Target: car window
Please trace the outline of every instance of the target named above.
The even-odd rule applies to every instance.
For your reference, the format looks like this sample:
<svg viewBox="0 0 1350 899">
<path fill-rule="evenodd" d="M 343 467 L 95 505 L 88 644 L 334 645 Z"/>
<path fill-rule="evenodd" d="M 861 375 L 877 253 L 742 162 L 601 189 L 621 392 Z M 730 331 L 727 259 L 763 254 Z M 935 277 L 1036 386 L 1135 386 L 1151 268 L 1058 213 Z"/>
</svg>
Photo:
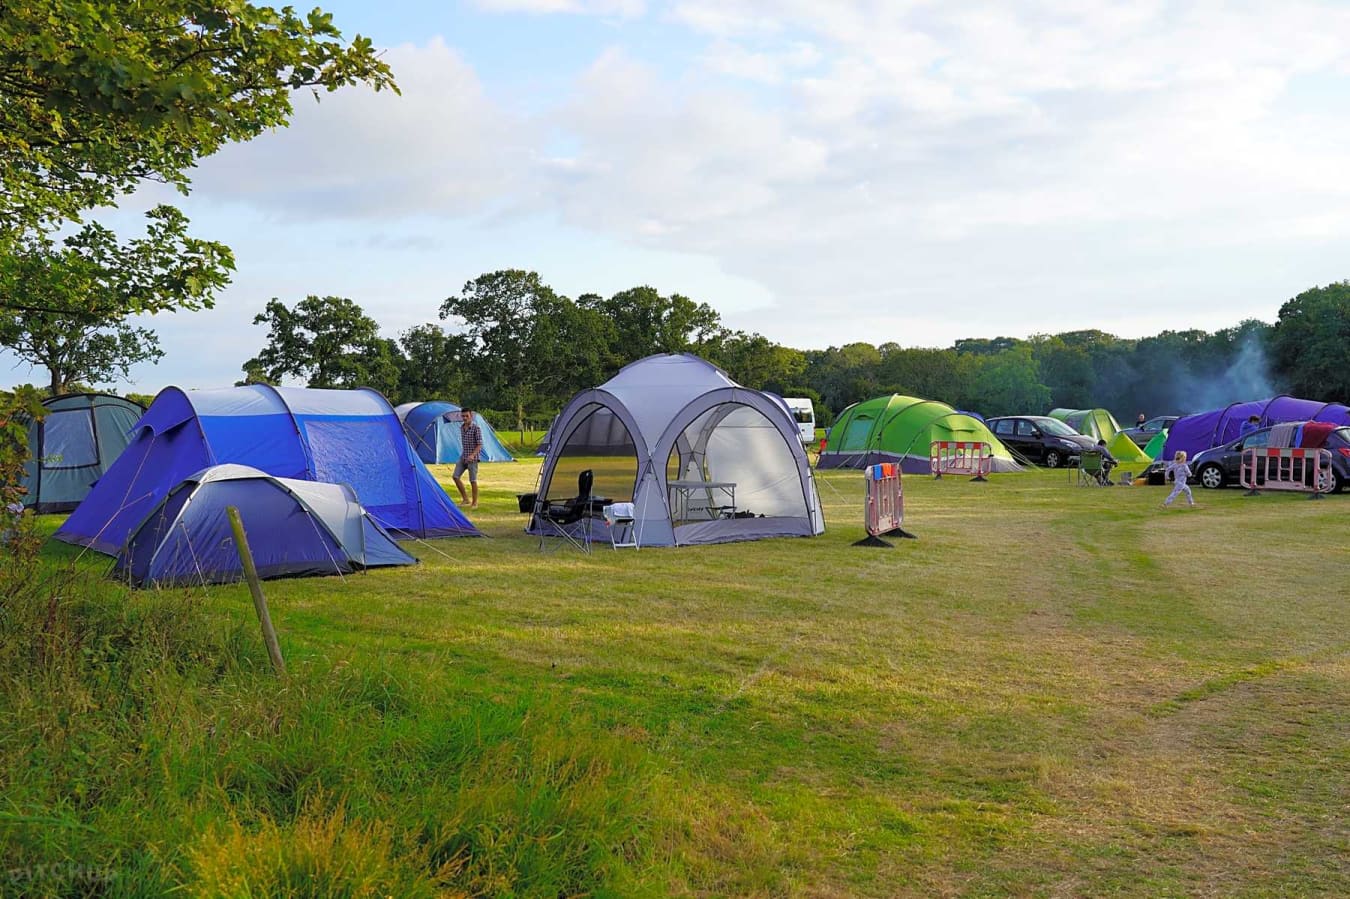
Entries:
<svg viewBox="0 0 1350 899">
<path fill-rule="evenodd" d="M 1071 438 L 1077 436 L 1078 432 L 1074 430 L 1065 423 L 1056 419 L 1048 418 L 1040 420 L 1038 426 L 1043 433 L 1055 436 Z"/>
<path fill-rule="evenodd" d="M 995 422 L 994 427 L 994 433 L 1000 435 L 1009 435 L 1013 434 L 1014 428 L 1014 420 L 1005 419 Z"/>
<path fill-rule="evenodd" d="M 1017 435 L 1029 437 L 1035 436 L 1037 431 L 1036 426 L 1031 421 L 1025 420 L 1017 420 Z"/>
<path fill-rule="evenodd" d="M 1146 431 L 1155 432 L 1159 431 L 1168 426 L 1168 419 L 1160 417 L 1149 420 L 1142 426 L 1142 430 Z"/>
<path fill-rule="evenodd" d="M 1241 448 L 1244 449 L 1267 446 L 1270 433 L 1269 431 L 1261 431 L 1247 436 L 1244 440 Z"/>
</svg>

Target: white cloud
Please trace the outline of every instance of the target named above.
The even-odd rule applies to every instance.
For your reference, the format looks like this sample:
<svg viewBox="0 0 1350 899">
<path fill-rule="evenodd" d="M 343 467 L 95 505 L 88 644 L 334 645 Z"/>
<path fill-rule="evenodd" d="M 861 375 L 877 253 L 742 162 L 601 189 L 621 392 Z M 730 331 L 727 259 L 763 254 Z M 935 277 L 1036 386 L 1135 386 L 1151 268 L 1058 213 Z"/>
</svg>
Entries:
<svg viewBox="0 0 1350 899">
<path fill-rule="evenodd" d="M 645 10 L 645 0 L 473 0 L 475 6 L 488 12 L 511 13 L 520 12 L 538 14 L 583 14 L 620 17 L 625 18 L 640 16 Z"/>
<path fill-rule="evenodd" d="M 315 107 L 302 98 L 293 128 L 230 151 L 204 165 L 198 190 L 293 218 L 464 219 L 489 213 L 501 221 L 556 216 L 571 234 L 590 232 L 612 255 L 615 242 L 711 259 L 731 277 L 762 285 L 774 309 L 737 313 L 738 324 L 807 344 L 866 337 L 885 309 L 913 325 L 876 339 L 945 340 L 944 314 L 958 333 L 1057 329 L 1070 313 L 1110 309 L 1113 322 L 1155 322 L 1197 291 L 1250 305 L 1265 295 L 1271 316 L 1283 292 L 1344 275 L 1331 260 L 1346 258 L 1349 201 L 1350 115 L 1344 100 L 1350 69 L 1350 10 L 1317 3 L 1032 0 L 1018 4 L 890 0 L 680 0 L 647 6 L 634 0 L 478 0 L 481 9 L 639 18 L 644 48 L 665 34 L 672 57 L 649 61 L 624 27 L 606 33 L 611 46 L 578 73 L 540 73 L 566 85 L 563 100 L 511 109 L 441 40 L 390 51 L 403 98 L 347 91 Z"/>
<path fill-rule="evenodd" d="M 287 220 L 323 218 L 391 218 L 430 211 L 448 215 L 471 215 L 512 202 L 519 177 L 527 170 L 533 139 L 528 122 L 493 103 L 460 53 L 436 37 L 424 46 L 399 46 L 385 55 L 395 72 L 402 96 L 355 87 L 323 96 L 317 104 L 307 94 L 297 94 L 292 125 L 246 144 L 233 145 L 202 163 L 193 191 L 200 196 L 261 207 Z"/>
</svg>

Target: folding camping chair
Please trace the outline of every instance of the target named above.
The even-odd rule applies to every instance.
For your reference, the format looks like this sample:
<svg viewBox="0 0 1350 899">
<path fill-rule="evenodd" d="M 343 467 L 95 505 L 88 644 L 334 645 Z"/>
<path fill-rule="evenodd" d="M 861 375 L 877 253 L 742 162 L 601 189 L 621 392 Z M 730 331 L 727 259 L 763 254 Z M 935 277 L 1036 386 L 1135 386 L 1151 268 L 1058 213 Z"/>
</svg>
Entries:
<svg viewBox="0 0 1350 899">
<path fill-rule="evenodd" d="M 609 531 L 611 545 L 616 550 L 620 548 L 640 548 L 637 535 L 635 505 L 630 502 L 616 502 L 606 506 L 603 512 Z"/>
<path fill-rule="evenodd" d="M 578 492 L 576 497 L 560 502 L 550 502 L 544 497 L 536 495 L 534 515 L 540 530 L 540 552 L 547 551 L 547 537 L 561 537 L 578 550 L 589 554 L 591 550 L 591 536 L 593 471 L 587 468 L 578 475 Z M 574 533 L 572 527 L 582 520 L 586 523 L 581 534 Z"/>
<path fill-rule="evenodd" d="M 1079 456 L 1079 463 L 1077 469 L 1077 485 L 1096 487 L 1105 485 L 1102 454 L 1097 451 L 1082 451 Z"/>
</svg>

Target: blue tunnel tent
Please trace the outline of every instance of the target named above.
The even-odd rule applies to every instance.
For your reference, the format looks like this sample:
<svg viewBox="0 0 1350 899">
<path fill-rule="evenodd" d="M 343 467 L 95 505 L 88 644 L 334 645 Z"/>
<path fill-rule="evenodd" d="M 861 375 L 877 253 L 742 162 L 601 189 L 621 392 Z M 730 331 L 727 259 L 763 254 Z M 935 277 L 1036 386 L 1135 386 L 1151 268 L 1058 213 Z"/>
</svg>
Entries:
<svg viewBox="0 0 1350 899">
<path fill-rule="evenodd" d="M 479 535 L 409 446 L 395 413 L 383 396 L 372 390 L 322 390 L 254 385 L 189 392 L 173 386 L 161 391 L 137 425 L 131 444 L 54 536 L 58 539 L 115 556 L 131 533 L 175 486 L 202 468 L 225 463 L 248 465 L 276 477 L 350 485 L 374 520 L 393 533 L 427 537 Z"/>
<path fill-rule="evenodd" d="M 342 574 L 377 567 L 416 564 L 417 560 L 401 548 L 361 506 L 354 491 L 348 486 L 273 477 L 248 466 L 229 464 L 210 467 L 175 485 L 130 535 L 116 560 L 115 571 L 136 587 L 233 583 L 244 576 L 226 511 L 231 506 L 238 508 L 260 578 Z"/>
<path fill-rule="evenodd" d="M 22 503 L 40 513 L 68 512 L 75 509 L 128 445 L 133 427 L 145 410 L 139 403 L 109 394 L 71 394 L 44 399 L 45 418 L 29 423 L 28 436 L 30 455 L 23 469 L 22 485 L 26 490 Z"/>
<path fill-rule="evenodd" d="M 459 461 L 462 453 L 461 424 L 457 417 L 447 418 L 461 412 L 461 407 L 450 402 L 431 401 L 399 405 L 395 410 L 402 423 L 409 442 L 422 461 L 428 464 L 453 464 Z M 480 462 L 512 462 L 514 458 L 482 415 L 475 412 L 474 419 L 480 430 L 483 442 L 483 450 Z"/>
</svg>

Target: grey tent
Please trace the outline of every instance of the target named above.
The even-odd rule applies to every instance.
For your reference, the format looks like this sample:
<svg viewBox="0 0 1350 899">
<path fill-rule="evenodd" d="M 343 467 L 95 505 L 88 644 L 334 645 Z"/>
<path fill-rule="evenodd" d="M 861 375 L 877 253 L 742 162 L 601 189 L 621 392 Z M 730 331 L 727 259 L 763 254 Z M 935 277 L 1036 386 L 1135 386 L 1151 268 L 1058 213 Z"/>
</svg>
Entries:
<svg viewBox="0 0 1350 899">
<path fill-rule="evenodd" d="M 350 486 L 275 477 L 247 465 L 221 464 L 200 471 L 176 485 L 129 535 L 117 558 L 115 570 L 135 586 L 232 583 L 243 578 L 242 568 L 226 512 L 231 505 L 239 510 L 259 575 L 264 578 L 341 574 L 376 567 L 416 563 L 364 509 Z"/>
<path fill-rule="evenodd" d="M 813 536 L 824 532 L 824 521 L 810 466 L 800 440 L 796 423 L 783 405 L 761 392 L 738 385 L 721 369 L 691 354 L 651 356 L 629 364 L 603 385 L 579 393 L 565 407 L 550 429 L 549 448 L 541 469 L 538 493 L 552 504 L 576 496 L 581 472 L 593 471 L 592 497 L 634 504 L 635 535 L 641 546 L 704 544 L 784 536 Z M 567 526 L 574 535 L 589 529 L 593 539 L 606 539 L 605 522 L 593 519 Z M 550 533 L 555 524 L 532 517 L 529 532 Z"/>
<path fill-rule="evenodd" d="M 50 398 L 43 402 L 47 414 L 42 420 L 30 423 L 28 436 L 30 457 L 24 467 L 23 484 L 27 491 L 22 503 L 40 513 L 68 512 L 76 508 L 96 482 L 128 445 L 133 427 L 145 411 L 138 403 L 119 397 L 103 394 L 73 394 Z"/>
</svg>

